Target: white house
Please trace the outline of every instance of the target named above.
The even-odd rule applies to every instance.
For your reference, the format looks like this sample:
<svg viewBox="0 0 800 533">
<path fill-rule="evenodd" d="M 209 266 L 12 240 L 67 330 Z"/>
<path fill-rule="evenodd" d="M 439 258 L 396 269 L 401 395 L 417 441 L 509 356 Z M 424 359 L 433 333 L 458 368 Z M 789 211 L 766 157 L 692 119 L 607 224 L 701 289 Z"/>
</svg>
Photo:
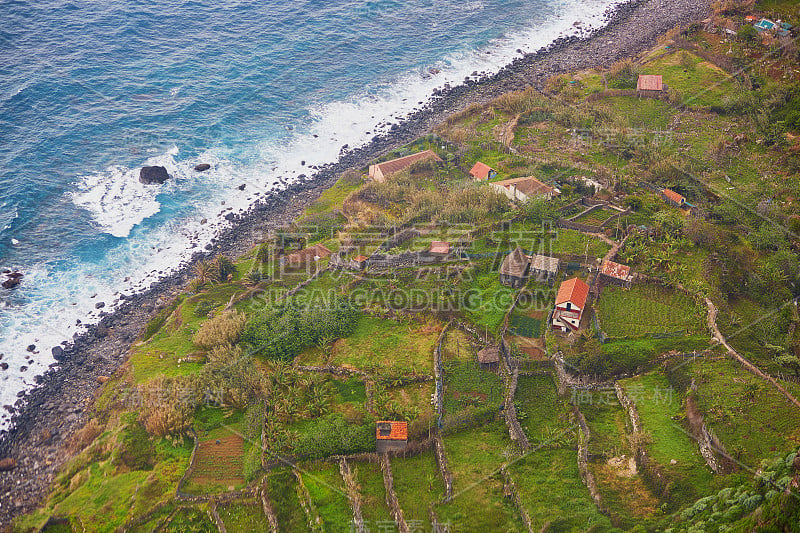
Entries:
<svg viewBox="0 0 800 533">
<path fill-rule="evenodd" d="M 560 194 L 559 190 L 543 183 L 533 177 L 523 177 L 490 183 L 496 190 L 506 195 L 509 199 L 519 201 L 525 201 L 531 198 L 538 197 L 544 197 L 548 200 Z"/>
<path fill-rule="evenodd" d="M 578 278 L 573 278 L 563 282 L 560 286 L 557 295 L 552 320 L 552 325 L 553 329 L 563 332 L 576 331 L 579 329 L 581 320 L 588 296 L 589 290 L 589 286 L 582 280 Z"/>
</svg>

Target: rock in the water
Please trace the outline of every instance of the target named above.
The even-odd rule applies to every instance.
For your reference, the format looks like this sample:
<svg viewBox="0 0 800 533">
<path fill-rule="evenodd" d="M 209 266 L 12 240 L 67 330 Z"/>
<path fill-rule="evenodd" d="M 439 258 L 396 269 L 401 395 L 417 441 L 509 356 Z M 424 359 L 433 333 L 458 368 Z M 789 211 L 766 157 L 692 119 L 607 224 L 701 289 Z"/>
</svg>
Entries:
<svg viewBox="0 0 800 533">
<path fill-rule="evenodd" d="M 242 184 L 237 187 L 239 189 L 237 190 L 243 191 L 245 189 L 246 185 L 247 184 Z"/>
<path fill-rule="evenodd" d="M 211 165 L 206 163 L 197 164 L 194 168 L 195 171 L 202 172 L 207 170 L 211 168 Z"/>
<path fill-rule="evenodd" d="M 54 359 L 58 360 L 62 360 L 64 357 L 64 353 L 63 349 L 59 346 L 56 346 L 52 348 L 52 355 Z"/>
<path fill-rule="evenodd" d="M 12 458 L 4 458 L 0 460 L 0 471 L 8 471 L 13 470 L 16 466 L 16 460 Z"/>
<path fill-rule="evenodd" d="M 147 166 L 140 169 L 139 182 L 147 185 L 156 184 L 163 184 L 169 177 L 166 168 L 162 166 Z"/>
<path fill-rule="evenodd" d="M 33 352 L 36 348 L 37 347 L 33 344 L 29 345 L 28 345 L 26 349 L 29 352 Z"/>
<path fill-rule="evenodd" d="M 100 309 L 106 306 L 104 302 L 98 302 L 95 304 L 95 308 L 98 309 Z"/>
<path fill-rule="evenodd" d="M 0 369 L 5 370 L 6 370 L 9 368 L 9 364 L 5 362 L 1 362 L 3 363 L 0 363 Z"/>
</svg>

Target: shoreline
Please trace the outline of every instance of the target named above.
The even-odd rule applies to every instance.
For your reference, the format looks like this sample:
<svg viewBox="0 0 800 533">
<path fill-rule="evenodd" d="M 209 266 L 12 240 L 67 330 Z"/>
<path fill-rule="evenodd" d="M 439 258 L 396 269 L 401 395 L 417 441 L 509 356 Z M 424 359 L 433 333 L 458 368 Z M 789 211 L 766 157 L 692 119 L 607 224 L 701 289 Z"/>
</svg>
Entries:
<svg viewBox="0 0 800 533">
<path fill-rule="evenodd" d="M 334 183 L 343 171 L 364 166 L 373 159 L 426 133 L 449 116 L 475 103 L 484 103 L 504 93 L 533 86 L 540 90 L 547 79 L 556 74 L 593 67 L 605 67 L 653 46 L 657 37 L 676 25 L 698 20 L 707 13 L 710 0 L 635 0 L 611 9 L 607 24 L 587 37 L 561 37 L 542 50 L 516 59 L 493 75 L 469 81 L 438 94 L 385 135 L 377 136 L 365 146 L 342 153 L 338 161 L 319 168 L 312 177 L 268 194 L 245 213 L 234 218 L 230 227 L 223 229 L 215 239 L 211 250 L 196 253 L 189 262 L 145 291 L 128 297 L 120 307 L 100 320 L 65 349 L 63 360 L 35 379 L 37 386 L 18 398 L 9 429 L 0 432 L 0 458 L 11 457 L 18 462 L 13 470 L 0 474 L 0 526 L 8 525 L 14 516 L 32 511 L 47 493 L 55 472 L 68 457 L 65 448 L 70 435 L 83 425 L 100 383 L 98 377 L 113 375 L 125 363 L 129 349 L 153 313 L 179 293 L 192 276 L 191 266 L 201 259 L 220 254 L 236 257 L 249 250 L 264 232 L 289 222 L 301 213 L 303 208 Z"/>
</svg>

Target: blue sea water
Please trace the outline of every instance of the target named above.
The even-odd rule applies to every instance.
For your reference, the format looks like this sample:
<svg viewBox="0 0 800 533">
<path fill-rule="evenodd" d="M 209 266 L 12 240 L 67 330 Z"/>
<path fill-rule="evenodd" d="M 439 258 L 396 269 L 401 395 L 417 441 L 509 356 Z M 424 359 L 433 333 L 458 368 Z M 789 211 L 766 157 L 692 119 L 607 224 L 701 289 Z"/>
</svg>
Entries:
<svg viewBox="0 0 800 533">
<path fill-rule="evenodd" d="M 191 256 L 190 239 L 202 246 L 224 225 L 223 209 L 243 210 L 256 199 L 255 192 L 275 187 L 278 177 L 289 179 L 308 170 L 302 166 L 334 161 L 343 145 L 358 146 L 386 128 L 377 125 L 398 121 L 445 83 L 457 84 L 474 71 L 496 71 L 522 50 L 535 51 L 560 35 L 573 33 L 576 20 L 597 27 L 612 0 L 422 0 L 330 1 L 312 0 L 112 2 L 43 0 L 36 2 L 0 1 L 0 268 L 18 268 L 27 275 L 18 289 L 0 291 L 0 353 L 10 369 L 0 372 L 0 404 L 8 403 L 53 361 L 49 349 L 82 330 L 76 323 L 97 321 L 96 303 L 102 300 L 110 311 L 120 292 L 138 291 Z M 173 178 L 161 187 L 138 184 L 138 169 L 146 164 L 166 165 Z M 201 174 L 191 170 L 199 161 L 212 164 L 212 170 Z M 33 343 L 38 354 L 25 351 Z"/>
</svg>

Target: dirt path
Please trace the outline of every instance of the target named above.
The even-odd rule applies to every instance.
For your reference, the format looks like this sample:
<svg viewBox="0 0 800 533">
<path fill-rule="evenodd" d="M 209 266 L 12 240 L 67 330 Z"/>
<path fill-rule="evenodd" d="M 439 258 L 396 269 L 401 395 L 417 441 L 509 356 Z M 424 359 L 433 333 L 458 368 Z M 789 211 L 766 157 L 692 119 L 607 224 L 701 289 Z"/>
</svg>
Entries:
<svg viewBox="0 0 800 533">
<path fill-rule="evenodd" d="M 712 332 L 715 339 L 726 348 L 730 356 L 738 361 L 748 370 L 755 375 L 769 382 L 790 401 L 800 409 L 800 402 L 783 387 L 773 378 L 763 372 L 733 349 L 728 343 L 718 328 L 716 323 L 716 319 L 718 312 L 712 301 L 708 298 L 704 298 L 708 311 L 708 325 Z"/>
</svg>

